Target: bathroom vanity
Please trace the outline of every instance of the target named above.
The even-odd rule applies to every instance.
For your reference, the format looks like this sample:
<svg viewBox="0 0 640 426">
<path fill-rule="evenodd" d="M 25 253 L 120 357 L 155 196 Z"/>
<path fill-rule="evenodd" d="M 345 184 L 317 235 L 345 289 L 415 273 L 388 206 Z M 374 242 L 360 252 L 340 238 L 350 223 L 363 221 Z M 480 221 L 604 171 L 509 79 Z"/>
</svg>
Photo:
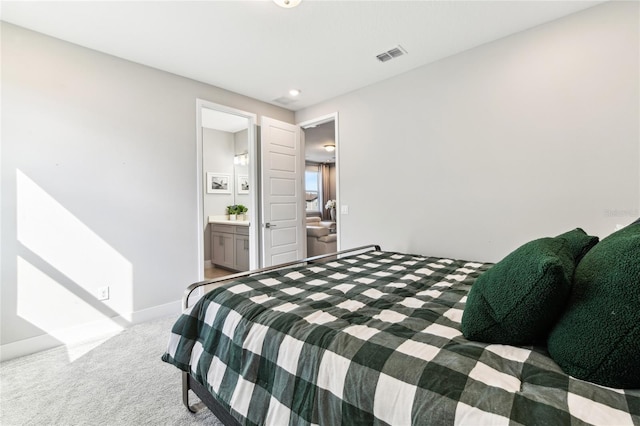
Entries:
<svg viewBox="0 0 640 426">
<path fill-rule="evenodd" d="M 247 221 L 234 221 L 215 219 L 210 219 L 211 239 L 211 261 L 214 266 L 221 267 L 236 271 L 245 271 L 249 270 L 250 262 L 250 252 L 249 229 L 250 223 Z"/>
</svg>

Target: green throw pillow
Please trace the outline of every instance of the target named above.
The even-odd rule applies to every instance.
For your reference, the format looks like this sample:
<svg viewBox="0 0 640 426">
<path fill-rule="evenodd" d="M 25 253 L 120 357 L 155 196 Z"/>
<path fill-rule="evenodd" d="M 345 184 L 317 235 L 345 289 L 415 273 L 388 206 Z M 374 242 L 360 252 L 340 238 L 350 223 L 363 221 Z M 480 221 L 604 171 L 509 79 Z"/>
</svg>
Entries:
<svg viewBox="0 0 640 426">
<path fill-rule="evenodd" d="M 598 238 L 586 234 L 583 230 L 578 228 L 554 238 L 542 238 L 528 242 L 511 253 L 479 277 L 474 283 L 469 293 L 461 324 L 463 335 L 469 339 L 486 342 L 517 345 L 530 344 L 545 338 L 564 308 L 570 292 L 575 265 L 586 252 L 597 243 Z"/>
<path fill-rule="evenodd" d="M 574 284 L 567 309 L 551 332 L 548 342 L 549 353 L 565 372 L 577 378 L 615 388 L 640 388 L 640 223 L 625 227 L 605 238 L 592 250 L 587 253 L 576 269 Z"/>
</svg>

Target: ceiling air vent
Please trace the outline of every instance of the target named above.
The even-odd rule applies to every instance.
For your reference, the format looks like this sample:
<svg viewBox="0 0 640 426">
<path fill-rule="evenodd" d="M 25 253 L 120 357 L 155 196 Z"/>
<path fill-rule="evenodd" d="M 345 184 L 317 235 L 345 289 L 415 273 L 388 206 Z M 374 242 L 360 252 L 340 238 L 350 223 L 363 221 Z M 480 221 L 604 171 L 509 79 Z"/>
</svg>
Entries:
<svg viewBox="0 0 640 426">
<path fill-rule="evenodd" d="M 407 53 L 407 52 L 402 46 L 398 45 L 398 46 L 394 48 L 380 54 L 376 55 L 376 58 L 381 62 L 385 62 L 403 55 Z"/>
</svg>

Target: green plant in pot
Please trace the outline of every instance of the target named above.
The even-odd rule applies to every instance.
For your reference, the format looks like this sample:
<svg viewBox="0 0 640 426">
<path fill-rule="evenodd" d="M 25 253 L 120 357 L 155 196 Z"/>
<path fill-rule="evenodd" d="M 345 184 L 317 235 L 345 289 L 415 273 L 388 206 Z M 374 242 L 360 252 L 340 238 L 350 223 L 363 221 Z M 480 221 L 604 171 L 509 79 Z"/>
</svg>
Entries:
<svg viewBox="0 0 640 426">
<path fill-rule="evenodd" d="M 239 212 L 239 206 L 237 205 L 231 205 L 226 207 L 227 213 L 229 216 L 229 220 L 233 221 L 237 220 L 237 216 Z"/>
<path fill-rule="evenodd" d="M 240 204 L 236 206 L 237 208 L 238 221 L 239 220 L 246 220 L 246 213 L 248 212 L 248 208 L 245 206 Z"/>
</svg>

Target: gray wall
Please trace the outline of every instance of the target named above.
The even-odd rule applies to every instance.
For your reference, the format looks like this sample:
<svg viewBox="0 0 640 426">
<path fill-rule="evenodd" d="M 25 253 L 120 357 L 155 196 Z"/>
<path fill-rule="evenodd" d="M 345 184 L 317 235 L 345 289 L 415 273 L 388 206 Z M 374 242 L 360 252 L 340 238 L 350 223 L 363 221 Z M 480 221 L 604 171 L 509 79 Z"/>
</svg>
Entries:
<svg viewBox="0 0 640 426">
<path fill-rule="evenodd" d="M 245 111 L 293 123 L 293 113 L 225 90 L 106 55 L 2 22 L 2 233 L 1 340 L 4 352 L 14 342 L 40 347 L 65 341 L 58 330 L 113 321 L 123 325 L 177 310 L 184 287 L 197 280 L 197 233 L 202 231 L 196 215 L 196 97 Z M 112 298 L 106 303 L 95 301 L 95 289 L 109 284 Z"/>
<path fill-rule="evenodd" d="M 384 249 L 495 262 L 528 239 L 557 234 L 580 225 L 588 232 L 601 236 L 611 233 L 617 224 L 627 224 L 640 215 L 639 69 L 638 2 L 612 2 L 479 47 L 295 113 L 297 123 L 339 111 L 340 202 L 349 206 L 349 216 L 341 216 L 341 248 L 379 242 Z"/>
</svg>

